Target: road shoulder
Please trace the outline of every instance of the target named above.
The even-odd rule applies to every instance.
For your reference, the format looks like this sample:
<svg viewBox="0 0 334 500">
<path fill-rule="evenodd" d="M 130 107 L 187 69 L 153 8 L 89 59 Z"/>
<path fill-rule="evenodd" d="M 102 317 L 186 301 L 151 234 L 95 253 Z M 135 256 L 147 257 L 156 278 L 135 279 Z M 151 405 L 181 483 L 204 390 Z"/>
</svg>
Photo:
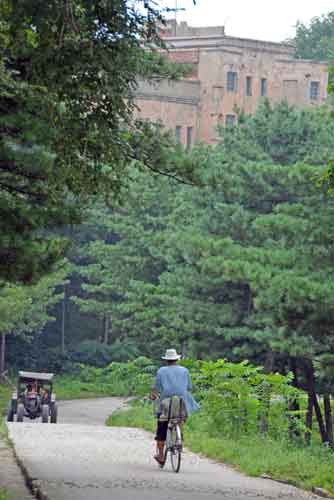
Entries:
<svg viewBox="0 0 334 500">
<path fill-rule="evenodd" d="M 13 500 L 31 500 L 34 498 L 31 494 L 25 482 L 25 479 L 17 462 L 12 448 L 6 443 L 4 439 L 0 439 L 0 461 L 1 465 L 0 470 L 0 489 L 6 489 Z"/>
</svg>

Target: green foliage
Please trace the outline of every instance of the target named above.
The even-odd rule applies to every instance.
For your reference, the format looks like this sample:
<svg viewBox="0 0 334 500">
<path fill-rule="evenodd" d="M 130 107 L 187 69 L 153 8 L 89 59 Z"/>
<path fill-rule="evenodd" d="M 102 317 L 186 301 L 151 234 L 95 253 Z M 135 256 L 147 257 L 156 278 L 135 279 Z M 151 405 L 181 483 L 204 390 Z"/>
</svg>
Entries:
<svg viewBox="0 0 334 500">
<path fill-rule="evenodd" d="M 55 319 L 50 313 L 50 310 L 61 300 L 63 296 L 58 287 L 64 286 L 70 267 L 68 261 L 63 261 L 58 264 L 58 268 L 54 269 L 53 273 L 43 276 L 37 284 L 31 285 L 13 284 L 0 282 L 0 334 L 5 337 L 10 334 L 23 337 L 30 340 L 38 332 L 49 322 Z M 1 362 L 0 370 L 1 374 L 5 367 Z M 3 358 L 5 362 L 5 352 L 3 352 Z"/>
<path fill-rule="evenodd" d="M 215 362 L 197 362 L 193 367 L 193 379 L 202 401 L 203 408 L 217 430 L 225 435 L 232 436 L 237 436 L 241 433 L 246 434 L 257 434 L 263 431 L 276 438 L 288 438 L 290 430 L 293 413 L 287 411 L 289 401 L 298 400 L 301 394 L 291 386 L 291 377 L 278 374 L 265 375 L 261 369 L 244 362 L 237 364 L 229 363 L 223 360 L 219 360 Z"/>
<path fill-rule="evenodd" d="M 74 349 L 84 340 L 103 341 L 106 346 L 134 344 L 140 353 L 157 359 L 167 346 L 174 346 L 190 357 L 211 360 L 224 358 L 237 362 L 246 359 L 269 372 L 275 370 L 285 374 L 293 370 L 295 386 L 308 390 L 310 395 L 328 393 L 327 375 L 331 362 L 323 356 L 334 353 L 333 321 L 333 202 L 324 186 L 318 186 L 316 179 L 322 176 L 328 161 L 333 155 L 333 122 L 331 113 L 326 109 L 297 110 L 284 103 L 271 107 L 266 101 L 252 117 L 241 115 L 237 126 L 223 130 L 222 140 L 214 147 L 197 146 L 187 157 L 187 165 L 200 166 L 200 187 L 176 184 L 173 180 L 149 175 L 145 169 L 133 172 L 126 199 L 107 208 L 102 201 L 89 207 L 86 225 L 75 232 L 77 247 L 70 257 L 77 267 L 67 294 L 72 298 L 67 316 L 74 314 L 79 323 L 72 341 Z M 248 412 L 254 416 L 257 411 L 257 404 L 252 399 Z M 175 151 L 175 156 L 182 164 L 185 153 Z M 95 318 L 89 326 L 86 318 Z M 315 367 L 316 371 L 315 385 L 312 380 Z"/>
<path fill-rule="evenodd" d="M 189 160 L 202 165 L 202 181 L 207 187 L 174 186 L 166 180 L 148 179 L 144 174 L 136 176 L 132 194 L 123 206 L 91 214 L 100 239 L 84 247 L 79 269 L 84 280 L 79 300 L 89 301 L 89 293 L 94 292 L 94 303 L 109 309 L 112 320 L 112 335 L 122 342 L 131 337 L 145 354 L 157 358 L 166 346 L 174 345 L 191 357 L 205 359 L 227 358 L 233 361 L 248 359 L 269 371 L 274 368 L 285 374 L 293 369 L 295 385 L 321 394 L 328 390 L 322 370 L 328 371 L 328 360 L 324 364 L 324 355 L 333 354 L 334 333 L 331 319 L 334 311 L 333 292 L 333 203 L 325 187 L 317 184 L 333 154 L 333 122 L 331 113 L 326 109 L 297 110 L 285 102 L 273 107 L 266 101 L 253 116 L 241 116 L 237 126 L 223 130 L 222 141 L 214 148 L 199 146 L 192 151 Z M 316 390 L 311 388 L 310 370 L 317 368 Z M 251 401 L 248 412 L 253 415 L 257 412 L 256 402 Z M 305 419 L 298 418 L 293 420 L 297 426 Z"/>
<path fill-rule="evenodd" d="M 285 376 L 278 374 L 267 375 L 259 368 L 253 366 L 246 362 L 234 364 L 223 360 L 202 362 L 198 361 L 186 360 L 181 363 L 190 370 L 195 388 L 195 397 L 201 401 L 201 410 L 215 432 L 236 439 L 242 435 L 259 436 L 265 434 L 271 438 L 288 440 L 290 435 L 292 417 L 298 414 L 288 410 L 288 403 L 292 400 L 298 400 L 303 394 L 291 385 L 291 376 Z M 128 384 L 128 394 L 133 394 L 139 396 L 147 395 L 153 385 L 156 368 L 147 358 L 139 358 L 133 362 L 125 364 L 112 363 L 109 368 L 101 370 L 85 367 L 80 374 L 80 379 L 85 382 L 92 382 L 96 376 L 101 383 L 118 378 Z M 304 429 L 300 423 L 300 431 Z"/>
<path fill-rule="evenodd" d="M 11 497 L 8 491 L 2 488 L 0 490 L 0 500 L 11 500 Z"/>
<path fill-rule="evenodd" d="M 42 0 L 32 3 L 7 0 L 0 3 L 0 196 L 0 278 L 9 281 L 31 282 L 50 269 L 53 263 L 61 257 L 68 247 L 68 240 L 49 233 L 51 229 L 79 222 L 82 211 L 89 200 L 99 195 L 111 202 L 126 188 L 133 169 L 146 168 L 151 171 L 187 178 L 192 176 L 187 166 L 182 173 L 179 165 L 172 160 L 173 141 L 161 129 L 134 119 L 134 101 L 138 78 L 179 77 L 186 69 L 178 67 L 164 57 L 157 27 L 163 21 L 161 11 L 149 0 L 143 10 L 142 0 L 111 0 L 107 2 L 80 0 L 65 3 L 49 0 L 47 8 Z"/>
<path fill-rule="evenodd" d="M 56 391 L 58 399 L 70 399 L 86 397 L 105 396 L 125 396 L 138 395 L 142 396 L 148 394 L 153 384 L 156 368 L 152 363 L 152 361 L 144 357 L 140 357 L 135 360 L 127 363 L 123 363 L 113 362 L 105 368 L 96 368 L 92 366 L 79 364 L 74 367 L 72 375 L 65 375 L 57 377 L 56 382 Z"/>
<path fill-rule="evenodd" d="M 13 389 L 6 384 L 2 384 L 1 382 L 0 387 L 0 420 L 2 423 L 3 417 L 6 413 L 7 413 L 9 400 Z"/>
<path fill-rule="evenodd" d="M 324 61 L 333 61 L 334 57 L 334 11 L 333 11 L 318 17 L 314 17 L 308 26 L 301 22 L 298 22 L 296 28 L 296 34 L 293 40 L 296 47 L 296 56 L 300 58 L 309 59 L 314 59 Z"/>
<path fill-rule="evenodd" d="M 71 355 L 71 360 L 78 363 L 87 364 L 97 367 L 104 367 L 112 362 L 125 362 L 138 357 L 138 350 L 135 344 L 130 342 L 128 343 L 121 343 L 118 341 L 111 345 L 102 344 L 99 342 L 87 340 L 81 343 Z"/>
<path fill-rule="evenodd" d="M 332 117 L 327 108 L 321 109 L 310 109 L 300 110 L 291 106 L 285 101 L 273 107 L 267 99 L 259 107 L 255 115 L 245 115 L 241 113 L 239 119 L 239 126 L 223 130 L 224 144 L 224 150 L 229 161 L 240 159 L 240 155 L 245 160 L 251 161 L 273 163 L 280 165 L 292 165 L 298 162 L 308 163 L 312 165 L 322 165 L 332 157 L 333 151 L 330 137 L 332 136 L 334 127 Z"/>
<path fill-rule="evenodd" d="M 290 41 L 296 46 L 296 57 L 298 58 L 313 59 L 323 61 L 327 61 L 329 64 L 328 72 L 329 74 L 328 91 L 331 96 L 333 95 L 334 85 L 333 71 L 334 65 L 334 11 L 332 11 L 321 16 L 314 17 L 308 26 L 301 22 L 297 22 L 295 37 Z M 329 175 L 332 176 L 332 167 L 329 170 Z M 330 185 L 332 190 L 333 183 L 331 180 Z M 328 181 L 328 177 L 323 180 Z"/>
<path fill-rule="evenodd" d="M 54 306 L 64 295 L 56 292 L 57 288 L 65 283 L 69 270 L 68 262 L 62 262 L 54 272 L 42 278 L 37 284 L 30 286 L 7 284 L 2 284 L 0 291 L 0 314 L 0 333 L 28 334 L 42 328 L 48 321 L 54 319 L 48 314 L 48 310 Z"/>
<path fill-rule="evenodd" d="M 166 345 L 174 344 L 192 357 L 211 358 L 226 357 L 231 360 L 250 359 L 259 364 L 267 364 L 267 355 L 274 351 L 279 369 L 288 372 L 292 356 L 308 359 L 320 355 L 332 346 L 332 329 L 330 320 L 333 310 L 332 295 L 332 203 L 324 188 L 319 188 L 314 181 L 324 172 L 324 166 L 333 155 L 333 119 L 327 109 L 298 110 L 284 103 L 273 107 L 265 101 L 254 116 L 241 116 L 237 126 L 224 130 L 222 141 L 214 148 L 198 147 L 189 155 L 190 161 L 202 166 L 201 172 L 204 188 L 174 185 L 167 180 L 149 178 L 144 172 L 134 177 L 130 195 L 124 204 L 109 210 L 97 206 L 92 209 L 87 229 L 94 235 L 92 241 L 81 247 L 77 270 L 82 281 L 82 288 L 74 299 L 83 311 L 110 316 L 109 330 L 111 341 L 133 339 L 143 353 L 157 358 Z"/>
</svg>

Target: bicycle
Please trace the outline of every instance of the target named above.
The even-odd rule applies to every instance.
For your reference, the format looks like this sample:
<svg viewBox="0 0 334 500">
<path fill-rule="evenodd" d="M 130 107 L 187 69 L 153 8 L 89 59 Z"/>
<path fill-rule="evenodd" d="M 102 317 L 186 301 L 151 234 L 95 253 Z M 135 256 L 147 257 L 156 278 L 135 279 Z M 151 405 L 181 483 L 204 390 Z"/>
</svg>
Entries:
<svg viewBox="0 0 334 500">
<path fill-rule="evenodd" d="M 167 422 L 167 432 L 164 451 L 164 458 L 163 462 L 159 462 L 159 468 L 163 468 L 167 462 L 168 452 L 170 455 L 172 468 L 174 472 L 178 473 L 180 471 L 183 448 L 183 435 L 181 427 L 181 423 L 185 422 L 187 416 L 185 406 L 183 399 L 177 396 L 174 396 L 163 401 L 168 402 L 168 409 L 164 408 L 165 419 Z M 154 403 L 154 414 L 156 415 L 158 411 L 158 407 L 161 411 L 160 402 L 157 398 L 152 399 L 151 397 L 147 399 L 152 403 Z M 159 455 L 159 450 L 157 445 L 156 455 Z M 178 404 L 174 406 L 173 402 Z"/>
<path fill-rule="evenodd" d="M 167 460 L 168 451 L 170 454 L 171 464 L 174 472 L 177 473 L 180 471 L 182 454 L 183 448 L 182 437 L 182 433 L 180 425 L 180 421 L 177 419 L 173 419 L 168 422 L 167 436 L 166 440 L 165 463 Z"/>
</svg>

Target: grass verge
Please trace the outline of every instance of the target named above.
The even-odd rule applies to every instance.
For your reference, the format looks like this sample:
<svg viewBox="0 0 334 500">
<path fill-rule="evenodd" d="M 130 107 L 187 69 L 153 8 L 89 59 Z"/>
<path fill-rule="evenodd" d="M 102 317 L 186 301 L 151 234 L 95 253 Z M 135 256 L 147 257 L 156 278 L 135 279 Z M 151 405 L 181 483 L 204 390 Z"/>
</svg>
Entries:
<svg viewBox="0 0 334 500">
<path fill-rule="evenodd" d="M 55 380 L 54 389 L 58 400 L 82 399 L 87 398 L 107 397 L 116 396 L 127 396 L 127 390 L 122 394 L 118 387 L 107 383 L 87 382 L 78 380 L 78 377 L 73 377 L 66 375 L 61 376 L 57 376 Z"/>
<path fill-rule="evenodd" d="M 4 489 L 0 489 L 0 500 L 10 500 L 13 498 L 11 497 L 10 497 L 9 493 Z"/>
<path fill-rule="evenodd" d="M 5 424 L 5 419 L 7 412 L 12 390 L 10 387 L 6 385 L 0 384 L 0 439 L 8 440 L 7 439 L 7 428 Z M 0 500 L 2 500 L 1 494 L 0 496 Z"/>
<path fill-rule="evenodd" d="M 261 438 L 256 436 L 240 436 L 236 439 L 228 438 L 218 434 L 208 416 L 201 412 L 190 418 L 185 428 L 185 445 L 195 452 L 200 453 L 216 460 L 235 466 L 240 470 L 251 476 L 259 476 L 266 474 L 277 480 L 283 480 L 302 488 L 310 490 L 314 487 L 323 488 L 333 495 L 334 491 L 334 452 L 321 446 L 315 445 L 308 448 L 295 446 L 287 442 Z M 127 410 L 114 413 L 107 421 L 108 426 L 138 427 L 155 432 L 155 421 L 151 407 L 137 402 Z"/>
</svg>

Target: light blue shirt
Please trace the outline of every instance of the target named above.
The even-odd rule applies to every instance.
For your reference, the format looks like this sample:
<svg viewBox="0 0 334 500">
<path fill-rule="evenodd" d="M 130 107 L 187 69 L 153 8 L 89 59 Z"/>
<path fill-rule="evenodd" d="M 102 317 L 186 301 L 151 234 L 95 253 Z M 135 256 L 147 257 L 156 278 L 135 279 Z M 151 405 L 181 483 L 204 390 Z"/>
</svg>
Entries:
<svg viewBox="0 0 334 500">
<path fill-rule="evenodd" d="M 188 369 L 179 365 L 171 365 L 162 367 L 158 370 L 157 374 L 155 387 L 160 394 L 160 400 L 176 395 L 182 397 L 185 402 L 188 414 L 189 415 L 200 408 L 198 404 L 189 391 L 192 391 L 192 381 Z"/>
</svg>

